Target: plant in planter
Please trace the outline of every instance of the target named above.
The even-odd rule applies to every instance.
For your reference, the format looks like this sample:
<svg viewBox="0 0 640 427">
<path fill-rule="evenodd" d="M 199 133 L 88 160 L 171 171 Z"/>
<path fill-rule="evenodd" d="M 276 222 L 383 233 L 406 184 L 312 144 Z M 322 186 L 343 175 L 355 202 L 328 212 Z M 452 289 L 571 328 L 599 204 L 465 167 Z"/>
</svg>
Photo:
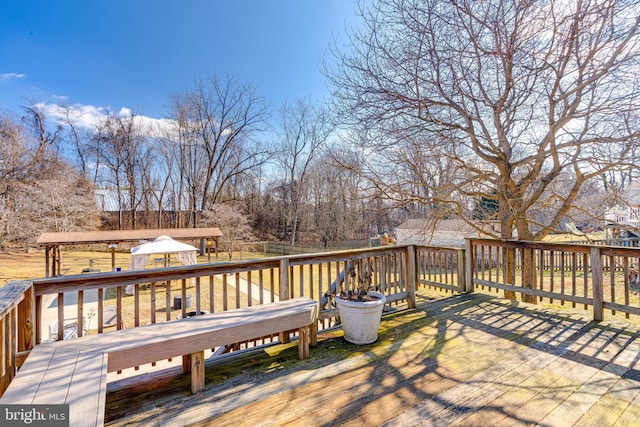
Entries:
<svg viewBox="0 0 640 427">
<path fill-rule="evenodd" d="M 344 338 L 348 341 L 355 344 L 369 344 L 377 340 L 379 326 L 383 309 L 386 299 L 383 293 L 375 291 L 372 285 L 373 264 L 369 261 L 361 259 L 357 261 L 351 260 L 347 265 L 348 272 L 346 276 L 347 289 L 340 289 L 333 298 L 339 311 L 344 333 Z"/>
</svg>

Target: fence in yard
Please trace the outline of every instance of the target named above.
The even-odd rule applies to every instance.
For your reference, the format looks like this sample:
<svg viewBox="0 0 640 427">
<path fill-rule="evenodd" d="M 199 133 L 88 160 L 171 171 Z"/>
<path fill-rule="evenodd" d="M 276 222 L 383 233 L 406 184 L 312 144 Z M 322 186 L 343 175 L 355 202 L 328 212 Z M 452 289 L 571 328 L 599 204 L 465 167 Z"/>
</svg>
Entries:
<svg viewBox="0 0 640 427">
<path fill-rule="evenodd" d="M 319 330 L 335 326 L 337 314 L 330 295 L 341 289 L 352 288 L 363 278 L 386 296 L 389 310 L 415 306 L 416 289 L 433 288 L 450 292 L 500 292 L 535 303 L 541 301 L 593 309 L 594 320 L 601 320 L 605 309 L 628 316 L 640 314 L 640 302 L 638 296 L 640 249 L 620 246 L 576 245 L 470 239 L 465 249 L 399 245 L 277 257 L 233 262 L 56 277 L 26 281 L 14 281 L 0 288 L 0 329 L 2 334 L 0 393 L 6 388 L 18 367 L 34 346 L 51 338 L 62 339 L 67 326 L 72 325 L 79 336 L 135 327 L 211 312 L 216 312 L 303 296 L 317 300 L 320 305 Z M 258 337 L 250 342 L 235 343 L 233 350 L 270 342 L 275 337 Z"/>
</svg>

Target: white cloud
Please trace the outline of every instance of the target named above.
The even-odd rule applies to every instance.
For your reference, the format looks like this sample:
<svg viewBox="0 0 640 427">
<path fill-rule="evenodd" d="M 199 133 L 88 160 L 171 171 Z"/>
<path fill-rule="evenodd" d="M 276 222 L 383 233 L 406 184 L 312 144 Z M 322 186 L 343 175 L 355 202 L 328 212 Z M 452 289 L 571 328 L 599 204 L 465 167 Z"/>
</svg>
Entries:
<svg viewBox="0 0 640 427">
<path fill-rule="evenodd" d="M 95 129 L 108 115 L 111 109 L 104 107 L 98 107 L 91 105 L 84 105 L 76 104 L 64 106 L 56 104 L 39 103 L 34 105 L 41 110 L 48 119 L 63 124 L 67 123 L 67 115 L 76 126 L 88 129 Z M 167 130 L 173 127 L 173 121 L 169 119 L 163 118 L 158 119 L 145 116 L 135 116 L 143 129 L 145 129 L 148 136 L 155 136 L 164 130 Z M 129 116 L 134 112 L 129 108 L 123 107 L 114 115 L 120 117 Z"/>
<path fill-rule="evenodd" d="M 0 73 L 0 81 L 6 81 L 12 79 L 19 79 L 24 78 L 27 76 L 25 74 L 19 73 Z"/>
<path fill-rule="evenodd" d="M 65 107 L 55 104 L 38 103 L 35 106 L 43 112 L 47 118 L 60 123 L 65 123 L 67 120 L 67 115 L 78 127 L 87 128 L 95 128 L 107 115 L 108 110 L 103 107 L 97 107 L 89 105 L 79 105 L 77 104 Z"/>
</svg>

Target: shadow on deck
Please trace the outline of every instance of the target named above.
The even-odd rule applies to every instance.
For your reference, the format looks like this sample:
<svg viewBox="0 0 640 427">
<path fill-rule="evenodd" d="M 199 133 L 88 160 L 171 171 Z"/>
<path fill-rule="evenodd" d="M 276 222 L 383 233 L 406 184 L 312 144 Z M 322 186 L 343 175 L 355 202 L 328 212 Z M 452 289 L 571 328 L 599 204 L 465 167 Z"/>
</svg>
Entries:
<svg viewBox="0 0 640 427">
<path fill-rule="evenodd" d="M 379 340 L 371 345 L 357 346 L 346 343 L 338 330 L 319 335 L 319 347 L 311 350 L 311 359 L 299 362 L 295 344 L 273 346 L 207 364 L 207 389 L 195 395 L 189 394 L 189 379 L 176 368 L 113 382 L 108 387 L 106 425 L 155 425 L 178 426 L 192 425 L 239 426 L 276 425 L 331 426 L 336 425 L 444 425 L 469 425 L 620 426 L 640 425 L 640 329 L 623 323 L 589 321 L 590 312 L 561 312 L 478 294 L 468 294 L 433 300 L 422 297 L 416 310 L 399 311 L 384 317 Z"/>
</svg>

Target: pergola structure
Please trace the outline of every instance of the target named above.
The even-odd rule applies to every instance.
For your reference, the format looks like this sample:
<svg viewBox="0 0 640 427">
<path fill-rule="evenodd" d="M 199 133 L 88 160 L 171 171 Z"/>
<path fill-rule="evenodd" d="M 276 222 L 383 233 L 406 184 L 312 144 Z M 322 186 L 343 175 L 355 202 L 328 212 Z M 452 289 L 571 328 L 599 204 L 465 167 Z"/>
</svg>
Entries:
<svg viewBox="0 0 640 427">
<path fill-rule="evenodd" d="M 60 246 L 67 245 L 100 244 L 107 244 L 111 248 L 112 258 L 112 270 L 115 270 L 115 249 L 118 244 L 125 242 L 133 242 L 150 241 L 162 235 L 168 236 L 174 239 L 200 240 L 200 252 L 205 252 L 205 246 L 209 246 L 210 242 L 214 242 L 216 259 L 218 255 L 218 239 L 223 235 L 219 228 L 177 228 L 173 229 L 120 230 L 110 231 L 76 232 L 54 232 L 41 234 L 36 243 L 45 248 L 45 277 L 61 275 L 61 259 Z M 210 251 L 207 251 L 210 261 Z"/>
</svg>

